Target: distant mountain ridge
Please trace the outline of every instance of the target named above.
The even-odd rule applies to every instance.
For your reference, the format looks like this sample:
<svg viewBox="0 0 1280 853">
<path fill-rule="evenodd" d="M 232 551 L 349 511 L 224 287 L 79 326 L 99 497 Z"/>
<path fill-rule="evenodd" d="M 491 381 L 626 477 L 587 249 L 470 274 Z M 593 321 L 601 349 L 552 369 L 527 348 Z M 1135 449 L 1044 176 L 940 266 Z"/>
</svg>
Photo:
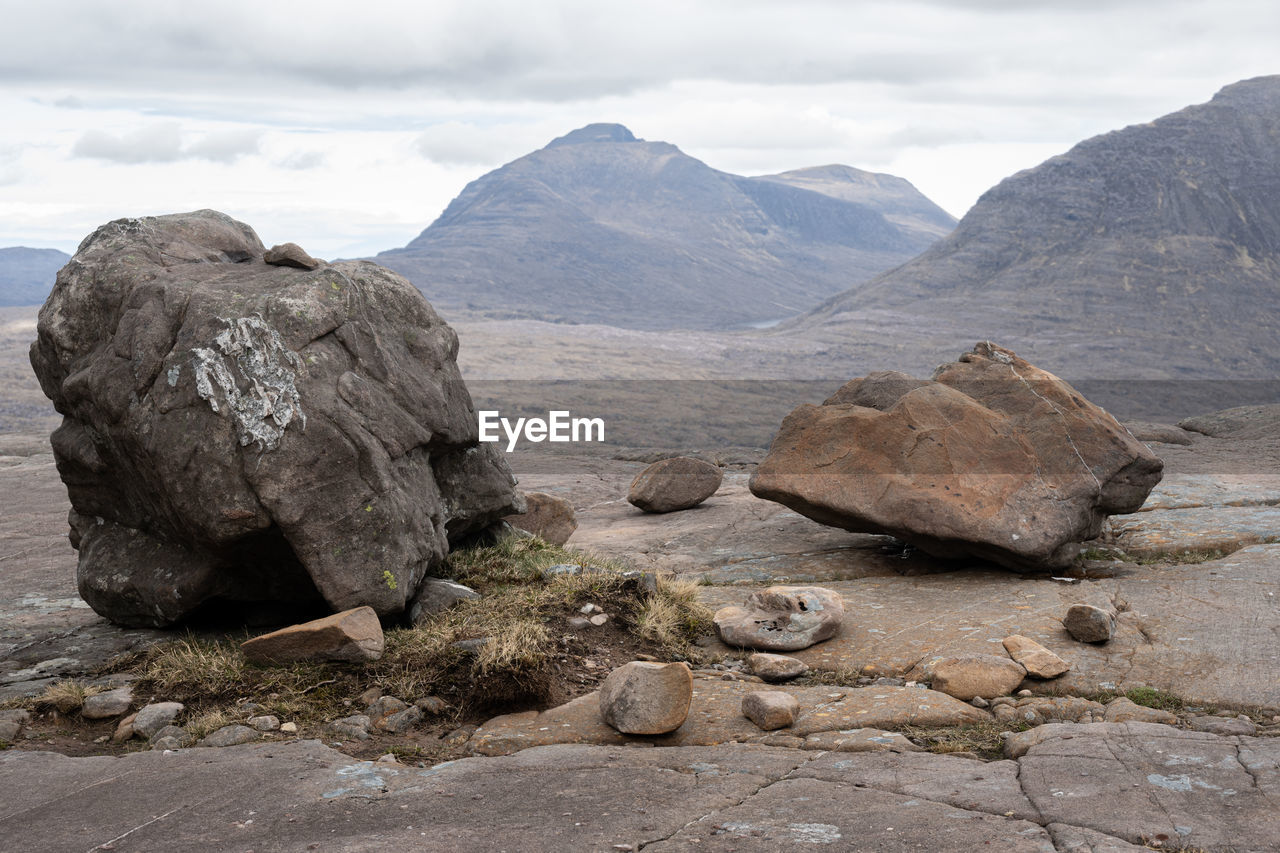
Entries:
<svg viewBox="0 0 1280 853">
<path fill-rule="evenodd" d="M 932 244 L 955 221 L 903 180 L 838 166 L 843 173 L 803 170 L 752 179 L 715 170 L 667 143 L 642 141 L 620 124 L 593 124 L 576 130 L 470 183 L 431 226 L 403 248 L 380 253 L 375 260 L 408 276 L 441 310 L 464 308 L 490 316 L 607 324 L 627 328 L 727 328 L 776 320 L 803 312 L 844 288 L 904 262 Z"/>
<path fill-rule="evenodd" d="M 1034 168 L 1014 174 L 983 195 L 952 232 L 913 261 L 843 293 L 791 325 L 797 334 L 854 335 L 870 315 L 909 315 L 936 338 L 951 337 L 951 350 L 988 337 L 1034 360 L 1067 355 L 1083 370 L 1129 368 L 1134 376 L 1280 376 L 1280 75 L 1247 80 L 1225 87 L 1213 99 L 1152 121 L 1093 137 Z"/>
<path fill-rule="evenodd" d="M 0 306 L 42 305 L 52 288 L 57 271 L 69 261 L 71 256 L 58 250 L 21 247 L 0 248 Z"/>
</svg>

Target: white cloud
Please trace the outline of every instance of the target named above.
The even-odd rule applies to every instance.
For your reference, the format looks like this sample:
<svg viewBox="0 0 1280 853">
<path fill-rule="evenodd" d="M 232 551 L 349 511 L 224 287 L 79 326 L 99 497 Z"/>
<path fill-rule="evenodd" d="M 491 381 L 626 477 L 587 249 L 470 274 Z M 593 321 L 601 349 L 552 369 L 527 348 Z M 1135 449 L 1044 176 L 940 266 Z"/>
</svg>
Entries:
<svg viewBox="0 0 1280 853">
<path fill-rule="evenodd" d="M 104 160 L 124 164 L 169 163 L 184 159 L 203 159 L 221 163 L 233 163 L 241 157 L 258 152 L 261 130 L 237 129 L 207 133 L 185 142 L 181 126 L 176 122 L 160 122 L 117 134 L 97 129 L 87 130 L 76 142 L 72 149 L 73 156 Z"/>
</svg>

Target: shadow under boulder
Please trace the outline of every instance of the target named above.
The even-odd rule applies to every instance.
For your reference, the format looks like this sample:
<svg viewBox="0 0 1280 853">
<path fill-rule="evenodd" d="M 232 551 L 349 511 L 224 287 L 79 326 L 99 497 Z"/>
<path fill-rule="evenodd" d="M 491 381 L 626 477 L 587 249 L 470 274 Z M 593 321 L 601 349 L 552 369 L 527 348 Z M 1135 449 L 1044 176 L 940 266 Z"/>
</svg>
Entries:
<svg viewBox="0 0 1280 853">
<path fill-rule="evenodd" d="M 319 263 L 314 270 L 265 263 L 263 245 L 251 228 L 220 213 L 209 211 L 110 222 L 89 236 L 61 272 L 41 313 L 30 359 L 43 389 L 65 420 L 51 438 L 59 472 L 69 491 L 72 544 L 79 549 L 78 581 L 82 597 L 105 618 L 127 626 L 168 626 L 209 602 L 278 603 L 287 608 L 310 601 L 334 612 L 367 605 L 384 617 L 402 614 L 454 542 L 524 508 L 509 469 L 491 445 L 480 445 L 475 411 L 456 364 L 458 339 L 411 283 L 372 262 Z"/>
</svg>

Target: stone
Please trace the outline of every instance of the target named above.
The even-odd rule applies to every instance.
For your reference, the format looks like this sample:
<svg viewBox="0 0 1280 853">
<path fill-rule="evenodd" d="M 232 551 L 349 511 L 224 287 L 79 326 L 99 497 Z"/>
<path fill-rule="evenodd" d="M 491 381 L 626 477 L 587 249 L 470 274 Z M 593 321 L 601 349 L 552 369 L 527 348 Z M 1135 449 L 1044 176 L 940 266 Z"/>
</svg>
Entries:
<svg viewBox="0 0 1280 853">
<path fill-rule="evenodd" d="M 822 523 L 858 532 L 891 534 L 937 557 L 989 560 L 1019 571 L 1038 572 L 1069 567 L 1083 542 L 1098 537 L 1108 515 L 1137 511 L 1162 474 L 1163 463 L 1101 408 L 1089 403 L 1070 385 L 1000 347 L 984 342 L 955 362 L 938 368 L 930 382 L 914 387 L 896 380 L 890 390 L 881 376 L 853 380 L 820 406 L 802 405 L 785 418 L 769 452 L 750 479 L 750 491 Z"/>
<path fill-rule="evenodd" d="M 375 724 L 384 717 L 405 710 L 409 705 L 401 699 L 391 696 L 380 696 L 371 703 L 364 712 Z"/>
<path fill-rule="evenodd" d="M 809 668 L 807 664 L 793 657 L 762 652 L 757 652 L 747 656 L 747 664 L 752 674 L 756 675 L 766 682 L 777 683 L 793 680 L 807 672 Z"/>
<path fill-rule="evenodd" d="M 1187 446 L 1192 444 L 1193 433 L 1178 426 L 1148 422 L 1128 421 L 1122 424 L 1134 438 L 1144 442 L 1155 442 Z"/>
<path fill-rule="evenodd" d="M 1254 736 L 1257 732 L 1257 725 L 1246 716 L 1242 715 L 1237 717 L 1207 716 L 1194 717 L 1187 721 L 1189 728 L 1195 731 L 1204 732 L 1225 736 Z"/>
<path fill-rule="evenodd" d="M 527 508 L 523 514 L 507 516 L 504 520 L 514 527 L 533 533 L 553 545 L 564 545 L 578 527 L 572 503 L 564 498 L 542 492 L 523 492 Z"/>
<path fill-rule="evenodd" d="M 21 732 L 23 727 L 22 723 L 15 720 L 0 720 L 0 742 L 9 743 L 13 743 Z"/>
<path fill-rule="evenodd" d="M 1071 664 L 1032 639 L 1021 635 L 1011 635 L 1003 639 L 1002 644 L 1013 660 L 1023 666 L 1028 675 L 1042 679 L 1051 679 L 1061 675 L 1071 669 Z"/>
<path fill-rule="evenodd" d="M 121 687 L 87 697 L 81 708 L 81 716 L 88 719 L 102 719 L 119 716 L 128 712 L 132 706 L 133 701 L 132 690 L 128 687 Z"/>
<path fill-rule="evenodd" d="M 1000 722 L 1018 722 L 1034 726 L 1057 722 L 1084 723 L 1104 720 L 1104 707 L 1098 702 L 1078 697 L 1033 697 L 1021 698 L 1014 702 L 996 704 L 992 709 L 993 716 Z"/>
<path fill-rule="evenodd" d="M 420 722 L 423 716 L 422 710 L 415 705 L 386 716 L 376 721 L 375 726 L 379 730 L 394 734 L 403 734 L 408 732 Z"/>
<path fill-rule="evenodd" d="M 609 615 L 602 613 L 598 613 L 587 618 L 590 625 L 597 627 L 603 626 L 605 624 L 609 621 Z"/>
<path fill-rule="evenodd" d="M 148 704 L 138 711 L 131 725 L 134 736 L 148 739 L 161 729 L 172 723 L 185 708 L 184 704 L 177 702 L 161 702 Z"/>
<path fill-rule="evenodd" d="M 323 262 L 312 257 L 295 243 L 289 242 L 274 246 L 263 253 L 263 260 L 267 265 L 290 267 L 310 271 L 319 268 Z"/>
<path fill-rule="evenodd" d="M 248 640 L 241 644 L 241 651 L 249 662 L 261 665 L 281 665 L 301 661 L 333 661 L 356 662 L 377 660 L 382 654 L 385 642 L 379 619 L 373 608 L 364 606 L 305 623 L 288 627 Z"/>
<path fill-rule="evenodd" d="M 479 599 L 480 595 L 475 590 L 453 581 L 441 579 L 429 579 L 424 581 L 417 596 L 411 605 L 409 613 L 411 623 L 415 625 L 423 624 L 435 615 L 453 607 L 463 601 Z"/>
<path fill-rule="evenodd" d="M 621 733 L 636 735 L 651 735 L 664 734 L 676 730 L 686 721 L 692 697 L 692 676 L 688 667 L 680 663 L 660 663 L 633 661 L 613 670 L 602 683 L 599 694 L 600 715 L 604 722 Z"/>
<path fill-rule="evenodd" d="M 1063 619 L 1063 626 L 1073 638 L 1081 642 L 1096 643 L 1105 643 L 1113 637 L 1115 630 L 1115 618 L 1113 614 L 1096 606 L 1084 604 L 1075 604 L 1070 607 Z"/>
<path fill-rule="evenodd" d="M 380 699 L 384 695 L 379 687 L 370 687 L 361 693 L 357 699 L 357 703 L 363 705 L 368 706 L 372 705 Z"/>
<path fill-rule="evenodd" d="M 1117 697 L 1106 704 L 1104 721 L 1110 723 L 1134 722 L 1164 724 L 1173 724 L 1178 722 L 1178 716 L 1168 711 L 1136 704 L 1126 697 Z"/>
<path fill-rule="evenodd" d="M 457 338 L 413 285 L 369 261 L 340 262 L 309 272 L 262 263 L 263 244 L 249 227 L 215 211 L 118 220 L 96 229 L 61 273 L 40 315 L 30 361 L 43 391 L 65 417 L 50 441 L 73 508 L 69 519 L 80 595 L 95 611 L 121 626 L 171 626 L 211 600 L 285 622 L 319 610 L 338 612 L 367 605 L 386 618 L 402 615 L 423 580 L 444 564 L 450 545 L 524 507 L 509 469 L 496 445 L 479 442 L 477 415 L 456 363 Z"/>
<path fill-rule="evenodd" d="M 1026 675 L 1026 670 L 1018 663 L 1006 657 L 984 654 L 965 654 L 942 659 L 931 666 L 933 689 L 967 702 L 978 696 L 988 699 L 1008 695 L 1016 689 Z"/>
<path fill-rule="evenodd" d="M 281 724 L 280 729 L 281 732 L 287 734 L 296 734 L 298 731 L 298 727 L 295 722 L 289 721 Z"/>
<path fill-rule="evenodd" d="M 332 733 L 347 738 L 359 740 L 369 740 L 372 722 L 368 716 L 362 714 L 358 714 L 339 719 L 328 724 L 327 729 Z"/>
<path fill-rule="evenodd" d="M 278 718 L 273 715 L 262 715 L 252 717 L 247 720 L 247 725 L 253 729 L 260 732 L 269 732 L 276 731 L 281 729 L 281 724 Z"/>
<path fill-rule="evenodd" d="M 918 752 L 922 749 L 900 733 L 885 731 L 873 728 L 821 732 L 809 735 L 804 739 L 802 748 L 813 750 L 827 750 L 838 752 L 860 753 L 865 752 Z"/>
<path fill-rule="evenodd" d="M 785 691 L 767 690 L 748 693 L 742 699 L 742 714 L 763 730 L 770 731 L 791 726 L 799 713 L 799 702 L 795 697 Z"/>
<path fill-rule="evenodd" d="M 150 749 L 168 749 L 185 748 L 195 743 L 195 739 L 185 728 L 170 724 L 165 726 L 159 730 L 148 739 Z"/>
<path fill-rule="evenodd" d="M 134 736 L 133 723 L 135 722 L 137 714 L 135 713 L 127 716 L 120 720 L 112 736 L 112 741 L 117 743 L 128 741 Z"/>
<path fill-rule="evenodd" d="M 662 513 L 688 509 L 698 505 L 714 494 L 721 485 L 723 474 L 719 467 L 708 462 L 690 457 L 680 456 L 661 460 L 650 465 L 641 472 L 631 484 L 627 498 L 628 502 L 646 512 Z"/>
<path fill-rule="evenodd" d="M 742 607 L 733 606 L 722 608 L 714 614 L 714 623 L 721 640 L 729 646 L 777 651 L 794 651 L 803 649 L 834 636 L 839 632 L 844 615 L 843 603 L 839 594 L 821 587 L 772 586 L 749 596 Z"/>
<path fill-rule="evenodd" d="M 233 746 L 254 741 L 260 737 L 260 732 L 246 725 L 235 724 L 222 727 L 212 732 L 197 742 L 196 746 L 218 748 Z"/>
<path fill-rule="evenodd" d="M 443 714 L 449 707 L 449 703 L 440 697 L 432 696 L 428 696 L 417 700 L 414 704 L 425 714 L 433 716 Z"/>
</svg>

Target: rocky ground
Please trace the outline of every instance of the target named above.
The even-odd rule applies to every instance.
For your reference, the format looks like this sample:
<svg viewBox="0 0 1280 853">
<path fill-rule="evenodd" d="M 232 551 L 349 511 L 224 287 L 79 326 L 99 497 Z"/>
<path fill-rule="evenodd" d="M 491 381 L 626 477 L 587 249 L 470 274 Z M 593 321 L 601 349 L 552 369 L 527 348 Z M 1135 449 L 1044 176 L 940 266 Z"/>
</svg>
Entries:
<svg viewBox="0 0 1280 853">
<path fill-rule="evenodd" d="M 839 636 L 797 653 L 811 674 L 778 688 L 799 700 L 793 725 L 767 733 L 741 715 L 741 696 L 764 686 L 739 663 L 741 653 L 707 640 L 722 662 L 695 672 L 693 703 L 686 723 L 670 736 L 625 737 L 601 723 L 593 692 L 556 708 L 499 717 L 452 734 L 468 758 L 437 765 L 409 748 L 374 762 L 398 741 L 386 733 L 355 749 L 274 732 L 237 747 L 136 752 L 92 740 L 109 735 L 115 721 L 76 727 L 32 718 L 0 758 L 0 826 L 21 850 L 111 844 L 113 849 L 382 849 L 410 842 L 423 849 L 786 849 L 818 843 L 891 850 L 976 848 L 1082 851 L 1143 849 L 1280 850 L 1280 718 L 1280 609 L 1274 585 L 1280 553 L 1280 445 L 1271 429 L 1176 436 L 1190 444 L 1153 443 L 1169 472 L 1140 512 L 1118 518 L 1075 569 L 1053 578 L 1028 577 L 980 565 L 956 566 L 919 555 L 884 537 L 851 534 L 818 525 L 746 491 L 750 454 L 731 454 L 722 488 L 700 507 L 666 515 L 645 515 L 625 502 L 627 487 L 644 463 L 596 456 L 514 455 L 522 486 L 572 499 L 579 526 L 569 546 L 627 558 L 638 567 L 698 578 L 707 604 L 740 603 L 751 592 L 778 581 L 821 584 L 842 593 L 847 615 Z M 0 439 L 0 492 L 8 496 L 0 524 L 0 696 L 26 696 L 167 635 L 112 628 L 83 606 L 74 593 L 74 555 L 64 538 L 66 499 L 43 438 L 8 435 Z M 1073 665 L 1065 676 L 1018 685 L 1030 691 L 978 707 L 922 685 L 939 655 L 1003 652 L 999 641 L 1012 633 L 1031 637 Z M 1118 611 L 1115 638 L 1102 645 L 1075 642 L 1060 623 L 1067 607 L 1086 602 Z M 1134 690 L 1168 700 L 1164 711 L 1111 697 Z"/>
</svg>

